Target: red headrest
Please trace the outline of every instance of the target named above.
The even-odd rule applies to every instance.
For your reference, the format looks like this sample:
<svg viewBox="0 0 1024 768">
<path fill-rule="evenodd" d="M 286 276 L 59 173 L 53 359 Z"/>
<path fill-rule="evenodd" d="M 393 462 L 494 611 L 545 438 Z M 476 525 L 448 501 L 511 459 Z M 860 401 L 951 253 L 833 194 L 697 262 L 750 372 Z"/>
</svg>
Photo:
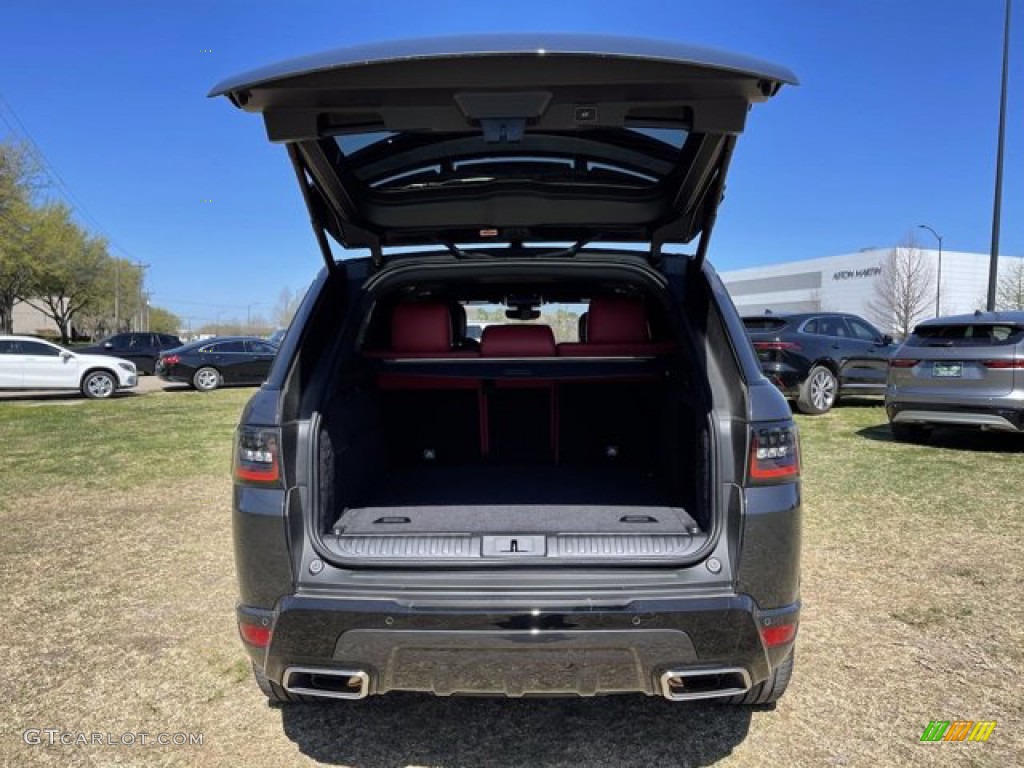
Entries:
<svg viewBox="0 0 1024 768">
<path fill-rule="evenodd" d="M 404 303 L 395 307 L 392 316 L 391 340 L 393 352 L 408 353 L 443 353 L 450 352 L 452 348 L 451 319 L 449 308 L 443 304 L 423 303 Z"/>
<path fill-rule="evenodd" d="M 646 311 L 643 302 L 639 298 L 610 296 L 597 296 L 592 299 L 589 306 L 589 315 L 587 333 L 587 342 L 595 344 L 617 344 L 650 341 Z"/>
<path fill-rule="evenodd" d="M 490 325 L 484 328 L 481 339 L 481 355 L 495 357 L 532 357 L 555 356 L 556 350 L 554 334 L 548 325 L 525 324 L 523 325 Z"/>
</svg>

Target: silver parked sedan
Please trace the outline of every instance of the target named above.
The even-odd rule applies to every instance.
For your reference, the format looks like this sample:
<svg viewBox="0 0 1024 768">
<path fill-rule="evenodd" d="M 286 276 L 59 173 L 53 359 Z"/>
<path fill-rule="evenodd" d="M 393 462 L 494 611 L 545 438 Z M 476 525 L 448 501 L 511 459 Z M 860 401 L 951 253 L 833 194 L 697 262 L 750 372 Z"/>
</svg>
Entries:
<svg viewBox="0 0 1024 768">
<path fill-rule="evenodd" d="M 959 426 L 1015 432 L 1024 432 L 1024 312 L 984 312 L 929 320 L 917 326 L 890 361 L 885 404 L 893 436 L 902 441 L 922 439 L 930 426 Z"/>
</svg>

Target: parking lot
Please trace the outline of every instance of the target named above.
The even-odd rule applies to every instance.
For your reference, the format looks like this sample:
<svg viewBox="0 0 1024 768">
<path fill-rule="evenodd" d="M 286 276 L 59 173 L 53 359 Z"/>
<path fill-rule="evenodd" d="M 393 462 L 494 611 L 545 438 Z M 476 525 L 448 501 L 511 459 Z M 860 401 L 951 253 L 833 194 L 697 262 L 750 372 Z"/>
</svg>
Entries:
<svg viewBox="0 0 1024 768">
<path fill-rule="evenodd" d="M 186 389 L 165 391 L 157 379 L 146 377 L 139 393 L 104 402 L 49 395 L 40 400 L 17 394 L 0 403 L 6 460 L 0 487 L 7 694 L 2 705 L 2 765 L 277 765 L 313 762 L 357 766 L 728 765 L 1012 765 L 1024 747 L 1020 693 L 1024 654 L 1020 482 L 1024 443 L 1010 436 L 939 434 L 931 446 L 892 443 L 878 401 L 855 401 L 820 418 L 799 418 L 805 461 L 804 608 L 794 681 L 777 709 L 754 710 L 644 698 L 502 700 L 390 695 L 351 704 L 269 707 L 254 685 L 234 627 L 235 588 L 230 531 L 229 438 L 248 388 L 202 394 Z M 203 743 L 194 746 L 25 744 L 26 728 L 109 734 L 202 733 Z M 988 743 L 919 743 L 923 728 L 934 719 L 997 720 Z"/>
</svg>

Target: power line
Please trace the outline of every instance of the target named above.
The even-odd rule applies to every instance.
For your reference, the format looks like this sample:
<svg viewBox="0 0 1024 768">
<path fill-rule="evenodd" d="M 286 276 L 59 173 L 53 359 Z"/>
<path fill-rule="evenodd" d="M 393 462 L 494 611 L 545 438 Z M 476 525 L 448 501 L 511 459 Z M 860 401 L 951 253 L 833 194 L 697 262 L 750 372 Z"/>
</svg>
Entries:
<svg viewBox="0 0 1024 768">
<path fill-rule="evenodd" d="M 77 212 L 91 223 L 99 233 L 103 235 L 112 246 L 130 259 L 134 258 L 125 248 L 116 241 L 74 194 L 55 166 L 51 163 L 20 118 L 10 102 L 0 95 L 0 118 L 7 126 L 11 132 L 19 137 L 29 145 L 40 162 L 44 171 L 51 181 L 62 190 L 66 199 Z M 16 123 L 17 127 L 4 115 L 3 108 L 7 111 Z"/>
<path fill-rule="evenodd" d="M 232 304 L 205 302 L 190 300 L 184 300 L 171 298 L 160 295 L 158 299 L 162 302 L 170 304 L 185 304 L 206 307 L 242 309 L 248 306 L 243 304 L 238 305 Z M 157 294 L 152 295 L 156 298 Z"/>
</svg>

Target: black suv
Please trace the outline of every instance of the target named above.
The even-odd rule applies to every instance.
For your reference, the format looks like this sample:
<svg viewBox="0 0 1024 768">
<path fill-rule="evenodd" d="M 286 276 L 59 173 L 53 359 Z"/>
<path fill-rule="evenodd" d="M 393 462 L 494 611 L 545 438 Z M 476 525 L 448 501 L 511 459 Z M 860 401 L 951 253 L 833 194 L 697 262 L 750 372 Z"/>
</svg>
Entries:
<svg viewBox="0 0 1024 768">
<path fill-rule="evenodd" d="M 182 343 L 179 337 L 162 333 L 138 332 L 127 332 L 114 335 L 97 343 L 96 345 L 77 350 L 83 353 L 108 355 L 129 360 L 135 364 L 140 373 L 154 374 L 157 359 L 162 351 L 180 346 Z"/>
<path fill-rule="evenodd" d="M 764 102 L 794 77 L 783 67 L 671 43 L 555 35 L 432 40 L 347 49 L 271 67 L 220 84 L 212 93 L 263 117 L 271 140 L 286 144 L 325 262 L 280 348 L 269 378 L 243 411 L 235 448 L 233 522 L 241 598 L 236 617 L 259 684 L 271 700 L 354 699 L 395 690 L 502 695 L 640 693 L 676 700 L 715 698 L 744 703 L 775 702 L 790 680 L 799 611 L 800 485 L 797 434 L 787 401 L 763 375 L 739 317 L 705 256 L 733 147 L 753 102 Z M 506 322 L 488 322 L 477 343 L 466 338 L 466 309 L 503 307 Z M 330 241 L 370 254 L 335 260 Z M 692 242 L 690 254 L 663 252 L 663 244 Z M 584 304 L 587 322 L 562 314 Z"/>
<path fill-rule="evenodd" d="M 842 395 L 883 395 L 885 391 L 889 361 L 896 349 L 892 337 L 882 333 L 867 321 L 855 315 L 842 313 L 817 312 L 798 314 L 768 314 L 742 318 L 765 374 L 803 413 L 816 415 L 828 412 Z"/>
</svg>

